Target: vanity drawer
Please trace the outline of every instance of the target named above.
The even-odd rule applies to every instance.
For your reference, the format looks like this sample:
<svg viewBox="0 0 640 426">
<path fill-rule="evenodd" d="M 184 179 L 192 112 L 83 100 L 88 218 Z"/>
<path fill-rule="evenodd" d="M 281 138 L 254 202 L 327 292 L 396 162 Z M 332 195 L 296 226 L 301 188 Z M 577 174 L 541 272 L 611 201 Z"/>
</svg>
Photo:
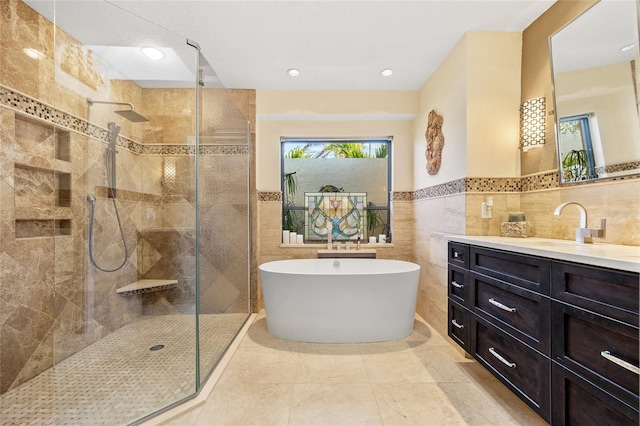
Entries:
<svg viewBox="0 0 640 426">
<path fill-rule="evenodd" d="M 640 306 L 639 274 L 583 265 L 554 261 L 552 265 L 552 296 L 565 302 L 585 308 L 594 312 L 638 326 L 639 304 Z"/>
<path fill-rule="evenodd" d="M 448 335 L 459 345 L 468 352 L 469 350 L 469 311 L 463 306 L 449 299 L 448 304 Z"/>
<path fill-rule="evenodd" d="M 552 403 L 552 424 L 561 426 L 568 425 L 582 426 L 587 425 L 604 425 L 637 426 L 639 422 L 638 411 L 598 388 L 583 378 L 553 362 L 552 367 L 552 383 L 554 397 Z"/>
<path fill-rule="evenodd" d="M 469 268 L 469 245 L 465 244 L 453 242 L 448 242 L 448 262 L 467 269 Z"/>
<path fill-rule="evenodd" d="M 534 292 L 472 272 L 470 276 L 471 293 L 470 297 L 473 311 L 517 338 L 548 356 L 550 352 L 550 299 Z"/>
<path fill-rule="evenodd" d="M 448 296 L 452 299 L 461 304 L 466 305 L 469 298 L 469 271 L 460 267 L 452 265 L 448 265 Z"/>
<path fill-rule="evenodd" d="M 514 284 L 532 291 L 538 292 L 544 295 L 549 295 L 550 291 L 550 273 L 551 261 L 547 259 L 484 248 L 472 246 L 470 249 L 470 269 L 479 273 Z"/>
<path fill-rule="evenodd" d="M 545 420 L 549 422 L 550 412 L 550 360 L 537 352 L 507 335 L 474 315 L 470 315 L 471 327 L 471 350 L 474 357 L 489 370 L 526 403 L 530 406 Z"/>
<path fill-rule="evenodd" d="M 639 355 L 639 328 L 563 303 L 554 302 L 552 308 L 553 323 L 558 325 L 554 329 L 552 353 L 554 360 L 562 364 L 628 404 L 638 407 L 639 377 L 638 373 Z M 622 360 L 622 366 L 616 360 Z"/>
</svg>

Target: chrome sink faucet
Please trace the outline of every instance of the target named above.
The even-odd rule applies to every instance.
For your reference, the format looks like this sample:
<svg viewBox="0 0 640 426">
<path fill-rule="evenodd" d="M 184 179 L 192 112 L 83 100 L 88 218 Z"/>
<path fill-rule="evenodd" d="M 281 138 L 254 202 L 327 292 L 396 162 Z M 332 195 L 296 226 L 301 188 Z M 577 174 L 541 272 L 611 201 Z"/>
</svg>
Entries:
<svg viewBox="0 0 640 426">
<path fill-rule="evenodd" d="M 605 235 L 606 219 L 602 218 L 600 220 L 600 229 L 591 228 L 587 228 L 587 211 L 582 205 L 576 202 L 566 202 L 559 205 L 554 211 L 554 215 L 559 216 L 566 205 L 575 205 L 580 214 L 580 221 L 579 228 L 576 228 L 576 242 L 581 243 L 593 243 L 592 237 L 596 237 L 603 238 Z"/>
</svg>

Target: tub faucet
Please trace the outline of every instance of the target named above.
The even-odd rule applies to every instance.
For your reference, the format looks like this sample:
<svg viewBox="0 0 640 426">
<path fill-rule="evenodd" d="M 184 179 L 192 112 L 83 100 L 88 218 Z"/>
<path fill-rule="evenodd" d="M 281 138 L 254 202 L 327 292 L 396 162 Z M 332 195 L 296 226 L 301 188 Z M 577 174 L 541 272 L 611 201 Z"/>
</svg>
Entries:
<svg viewBox="0 0 640 426">
<path fill-rule="evenodd" d="M 576 228 L 576 242 L 581 243 L 593 243 L 592 237 L 596 237 L 603 238 L 605 235 L 606 219 L 602 218 L 600 220 L 600 229 L 591 228 L 587 228 L 587 211 L 582 205 L 576 202 L 566 202 L 559 205 L 554 211 L 554 215 L 559 216 L 566 205 L 575 205 L 580 214 L 580 219 L 579 228 Z"/>
</svg>

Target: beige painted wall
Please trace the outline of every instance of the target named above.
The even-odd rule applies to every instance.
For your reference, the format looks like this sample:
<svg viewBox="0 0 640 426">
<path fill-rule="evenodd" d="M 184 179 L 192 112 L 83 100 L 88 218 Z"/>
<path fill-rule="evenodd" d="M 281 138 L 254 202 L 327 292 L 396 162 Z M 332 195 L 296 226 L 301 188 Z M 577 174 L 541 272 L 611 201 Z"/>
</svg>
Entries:
<svg viewBox="0 0 640 426">
<path fill-rule="evenodd" d="M 521 174 L 526 175 L 551 170 L 558 169 L 555 140 L 554 125 L 555 115 L 549 113 L 553 108 L 553 94 L 550 59 L 549 54 L 549 37 L 594 4 L 598 0 L 559 0 L 527 28 L 523 33 L 521 92 L 521 101 L 545 96 L 547 103 L 547 110 L 546 143 L 543 147 L 534 149 L 521 153 Z"/>
<path fill-rule="evenodd" d="M 411 121 L 417 112 L 417 92 L 333 92 L 257 91 L 256 96 L 257 129 L 256 136 L 256 148 L 257 162 L 256 166 L 258 191 L 280 191 L 280 137 L 380 137 L 393 136 L 392 149 L 392 191 L 407 191 L 412 189 Z"/>
<path fill-rule="evenodd" d="M 466 102 L 467 78 L 466 74 L 467 62 L 466 48 L 468 39 L 464 37 L 443 61 L 436 71 L 432 74 L 419 91 L 419 112 L 413 123 L 413 176 L 412 189 L 418 189 L 448 182 L 465 176 L 467 159 L 466 148 L 467 131 L 466 127 L 467 113 Z M 442 130 L 445 140 L 442 154 L 443 159 L 439 173 L 432 176 L 426 172 L 426 159 L 425 155 L 426 145 L 425 134 L 428 122 L 428 113 L 432 110 L 443 116 Z"/>
<path fill-rule="evenodd" d="M 467 34 L 467 104 L 467 132 L 466 149 L 467 153 L 466 176 L 473 177 L 511 177 L 520 175 L 520 160 L 518 151 L 521 62 L 522 39 L 521 33 L 487 32 L 473 32 Z"/>
<path fill-rule="evenodd" d="M 420 112 L 414 123 L 414 189 L 420 189 L 466 177 L 511 177 L 519 175 L 518 132 L 520 93 L 520 62 L 521 40 L 519 33 L 467 33 L 420 90 Z M 457 194 L 414 201 L 414 253 L 416 261 L 421 267 L 417 312 L 442 334 L 446 336 L 447 312 L 447 242 L 446 235 L 471 233 L 486 234 L 497 231 L 496 221 L 476 220 L 480 213 L 480 203 L 487 194 L 477 195 Z M 443 129 L 445 145 L 440 173 L 429 177 L 424 167 L 424 133 L 427 123 L 427 114 L 433 108 L 444 117 Z M 495 194 L 494 201 L 497 211 L 519 205 L 519 195 Z"/>
</svg>

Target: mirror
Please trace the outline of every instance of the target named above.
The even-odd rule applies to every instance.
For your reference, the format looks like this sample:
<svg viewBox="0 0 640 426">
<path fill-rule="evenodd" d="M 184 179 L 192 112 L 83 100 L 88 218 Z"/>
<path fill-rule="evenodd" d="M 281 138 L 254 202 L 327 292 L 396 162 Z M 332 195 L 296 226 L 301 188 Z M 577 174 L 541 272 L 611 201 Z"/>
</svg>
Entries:
<svg viewBox="0 0 640 426">
<path fill-rule="evenodd" d="M 556 134 L 561 184 L 573 183 L 640 173 L 640 123 L 638 97 L 639 46 L 638 31 L 638 2 L 634 1 L 601 0 L 550 38 L 551 59 L 553 75 L 556 124 Z"/>
</svg>

